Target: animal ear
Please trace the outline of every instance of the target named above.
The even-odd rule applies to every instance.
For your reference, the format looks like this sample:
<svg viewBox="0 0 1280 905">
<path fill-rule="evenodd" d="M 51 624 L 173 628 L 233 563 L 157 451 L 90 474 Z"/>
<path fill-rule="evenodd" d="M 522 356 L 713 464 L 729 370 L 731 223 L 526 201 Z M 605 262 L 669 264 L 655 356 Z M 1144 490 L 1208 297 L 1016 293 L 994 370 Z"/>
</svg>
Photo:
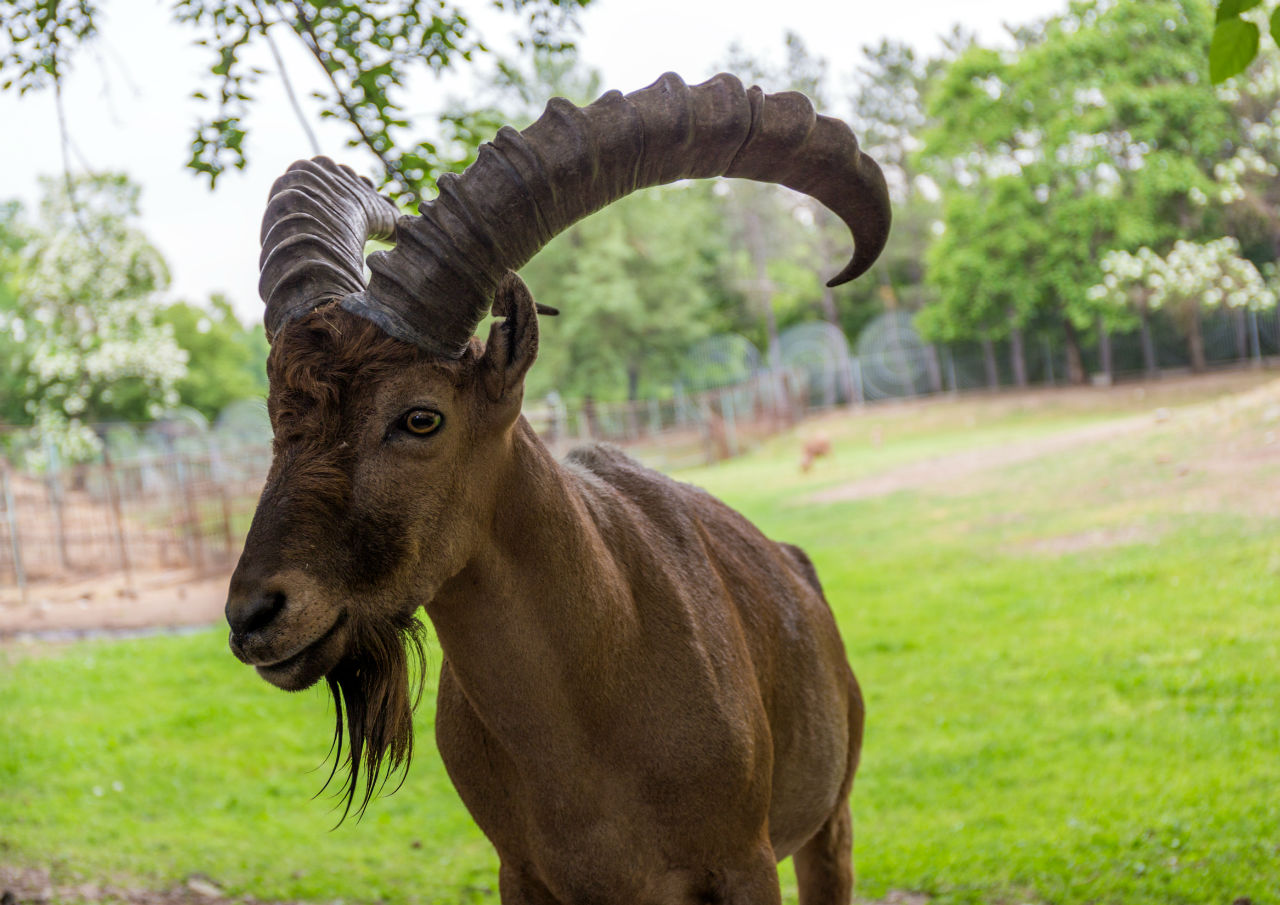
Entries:
<svg viewBox="0 0 1280 905">
<path fill-rule="evenodd" d="M 515 273 L 509 271 L 501 280 L 495 294 L 492 313 L 502 319 L 492 323 L 482 362 L 486 387 L 490 398 L 495 401 L 508 396 L 520 386 L 526 373 L 536 358 L 538 347 L 538 312 L 541 307 L 536 304 L 529 289 Z"/>
</svg>

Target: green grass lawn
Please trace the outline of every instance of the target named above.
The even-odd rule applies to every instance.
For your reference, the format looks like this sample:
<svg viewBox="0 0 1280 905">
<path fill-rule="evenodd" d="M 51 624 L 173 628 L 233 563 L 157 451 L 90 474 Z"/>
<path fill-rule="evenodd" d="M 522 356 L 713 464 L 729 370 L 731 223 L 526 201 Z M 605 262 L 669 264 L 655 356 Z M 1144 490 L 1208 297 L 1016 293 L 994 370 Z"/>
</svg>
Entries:
<svg viewBox="0 0 1280 905">
<path fill-rule="evenodd" d="M 834 454 L 801 476 L 796 437 L 781 437 L 744 459 L 683 475 L 739 506 L 772 536 L 803 545 L 818 565 L 868 701 L 867 743 L 854 797 L 860 897 L 910 889 L 945 902 L 1280 902 L 1280 519 L 1280 387 L 1240 379 L 1092 393 L 980 398 L 888 409 L 824 420 Z M 233 893 L 268 899 L 407 903 L 496 901 L 496 862 L 453 793 L 433 748 L 431 701 L 418 712 L 419 753 L 403 789 L 333 831 L 332 800 L 312 797 L 322 782 L 332 711 L 322 692 L 283 695 L 232 659 L 221 629 L 188 636 L 57 646 L 12 646 L 0 652 L 0 864 L 51 867 L 56 878 L 112 879 L 161 888 L 198 872 Z M 911 461 L 939 461 L 958 450 L 995 450 L 1086 424 L 1133 417 L 1160 406 L 1170 411 L 1137 429 L 993 470 L 966 473 L 928 486 L 838 503 L 816 502 L 812 495 Z"/>
</svg>

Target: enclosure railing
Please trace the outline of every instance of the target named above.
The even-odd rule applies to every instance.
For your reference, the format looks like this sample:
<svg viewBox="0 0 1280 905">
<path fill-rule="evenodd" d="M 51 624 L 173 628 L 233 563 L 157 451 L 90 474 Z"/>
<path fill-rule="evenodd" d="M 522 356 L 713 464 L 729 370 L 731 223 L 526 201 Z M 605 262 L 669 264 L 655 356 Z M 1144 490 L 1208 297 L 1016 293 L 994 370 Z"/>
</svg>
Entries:
<svg viewBox="0 0 1280 905">
<path fill-rule="evenodd" d="M 623 402 L 586 399 L 568 403 L 555 396 L 526 402 L 525 415 L 557 456 L 588 440 L 615 442 L 649 465 L 668 470 L 715 462 L 738 455 L 816 411 L 930 394 L 1065 382 L 1066 352 L 1046 337 L 936 346 L 922 341 L 905 312 L 889 312 L 869 324 L 852 348 L 838 329 L 826 324 L 806 324 L 782 334 L 779 361 L 767 368 L 762 355 L 742 336 L 716 338 L 692 352 L 688 369 L 665 397 Z M 195 574 L 225 574 L 237 557 L 270 462 L 270 429 L 260 401 L 231 406 L 211 428 L 197 416 L 148 426 L 103 426 L 104 451 L 96 462 L 64 466 L 52 449 L 29 448 L 10 458 L 24 462 L 20 468 L 0 455 L 0 589 L 121 572 L 129 582 L 138 573 L 179 568 Z M 1186 369 L 1189 357 L 1175 325 L 1155 320 L 1148 335 L 1105 336 L 1085 349 L 1084 366 L 1104 383 L 1128 375 L 1155 375 Z M 1265 366 L 1280 356 L 1280 317 L 1273 312 L 1219 312 L 1203 319 L 1207 363 L 1214 367 Z"/>
<path fill-rule="evenodd" d="M 177 450 L 116 462 L 108 453 L 100 461 L 68 467 L 45 467 L 42 472 L 20 471 L 0 460 L 0 587 L 121 573 L 130 584 L 137 574 L 179 569 L 198 575 L 224 574 L 238 555 L 269 462 L 269 446 L 257 444 L 226 448 L 212 445 L 201 451 Z"/>
</svg>

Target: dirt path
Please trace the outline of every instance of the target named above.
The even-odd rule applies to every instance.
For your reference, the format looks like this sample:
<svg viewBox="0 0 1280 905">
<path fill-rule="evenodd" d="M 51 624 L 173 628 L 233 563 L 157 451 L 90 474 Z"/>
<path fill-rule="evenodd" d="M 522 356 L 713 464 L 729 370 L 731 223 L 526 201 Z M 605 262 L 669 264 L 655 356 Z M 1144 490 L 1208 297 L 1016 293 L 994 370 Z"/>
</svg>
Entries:
<svg viewBox="0 0 1280 905">
<path fill-rule="evenodd" d="M 57 903 L 84 903 L 90 905 L 113 903 L 120 905 L 307 905 L 303 902 L 268 903 L 250 896 L 230 896 L 208 878 L 197 875 L 190 877 L 183 883 L 164 890 L 152 890 L 88 882 L 76 884 L 53 884 L 48 871 L 33 869 L 14 869 L 0 864 L 0 905 L 53 905 Z M 855 898 L 855 905 L 928 905 L 930 898 L 918 893 L 894 891 L 879 901 Z"/>
<path fill-rule="evenodd" d="M 806 502 L 825 503 L 872 498 L 904 490 L 951 486 L 977 474 L 1003 468 L 1092 443 L 1099 443 L 1139 431 L 1151 426 L 1159 416 L 1144 414 L 1059 432 L 1004 445 L 982 447 L 906 464 L 886 471 L 818 492 L 806 498 Z"/>
<path fill-rule="evenodd" d="M 119 633 L 150 628 L 215 624 L 221 621 L 229 576 L 201 577 L 187 571 L 170 571 L 136 575 L 129 581 L 119 574 L 69 583 L 31 585 L 24 600 L 17 589 L 6 588 L 0 596 L 0 640 L 29 637 L 57 640 L 98 633 Z"/>
<path fill-rule="evenodd" d="M 132 905 L 257 905 L 262 901 L 249 896 L 231 897 L 209 879 L 199 876 L 191 876 L 183 883 L 160 891 L 93 882 L 71 883 L 53 883 L 48 870 L 11 868 L 0 864 L 0 905 L 52 905 L 56 903 L 128 903 Z"/>
</svg>

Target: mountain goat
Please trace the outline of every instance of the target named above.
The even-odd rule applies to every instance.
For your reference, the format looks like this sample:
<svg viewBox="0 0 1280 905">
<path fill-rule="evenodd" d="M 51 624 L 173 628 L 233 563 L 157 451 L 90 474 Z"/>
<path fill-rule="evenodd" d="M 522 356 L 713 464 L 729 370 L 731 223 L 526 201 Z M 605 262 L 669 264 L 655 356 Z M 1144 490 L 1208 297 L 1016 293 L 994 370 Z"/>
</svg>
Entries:
<svg viewBox="0 0 1280 905">
<path fill-rule="evenodd" d="M 295 164 L 274 186 L 263 223 L 261 291 L 266 304 L 274 459 L 227 599 L 231 650 L 275 686 L 296 691 L 326 678 L 336 702 L 338 743 L 348 739 L 347 803 L 369 801 L 381 771 L 406 767 L 411 754 L 413 694 L 409 660 L 421 651 L 419 608 L 432 620 L 442 652 L 436 731 L 438 750 L 463 802 L 499 853 L 502 903 L 779 903 L 777 860 L 794 855 L 804 905 L 849 902 L 852 884 L 849 795 L 863 735 L 863 701 L 813 566 L 800 549 L 767 539 L 743 517 L 704 492 L 646 469 L 609 446 L 586 447 L 556 462 L 521 415 L 523 380 L 537 353 L 539 306 L 514 272 L 571 223 L 637 189 L 687 178 L 727 176 L 784 184 L 822 201 L 850 226 L 855 255 L 833 285 L 865 272 L 885 245 L 891 216 L 883 176 L 844 123 L 819 115 L 799 93 L 766 94 L 724 74 L 692 88 L 671 73 L 633 95 L 609 92 L 584 109 L 557 98 L 527 130 L 502 129 L 465 174 L 440 179 L 438 199 L 403 217 L 365 181 L 325 158 Z M 394 250 L 371 255 L 366 287 L 363 248 L 370 237 L 394 241 Z M 472 334 L 490 309 L 497 317 L 483 343 Z"/>
</svg>

